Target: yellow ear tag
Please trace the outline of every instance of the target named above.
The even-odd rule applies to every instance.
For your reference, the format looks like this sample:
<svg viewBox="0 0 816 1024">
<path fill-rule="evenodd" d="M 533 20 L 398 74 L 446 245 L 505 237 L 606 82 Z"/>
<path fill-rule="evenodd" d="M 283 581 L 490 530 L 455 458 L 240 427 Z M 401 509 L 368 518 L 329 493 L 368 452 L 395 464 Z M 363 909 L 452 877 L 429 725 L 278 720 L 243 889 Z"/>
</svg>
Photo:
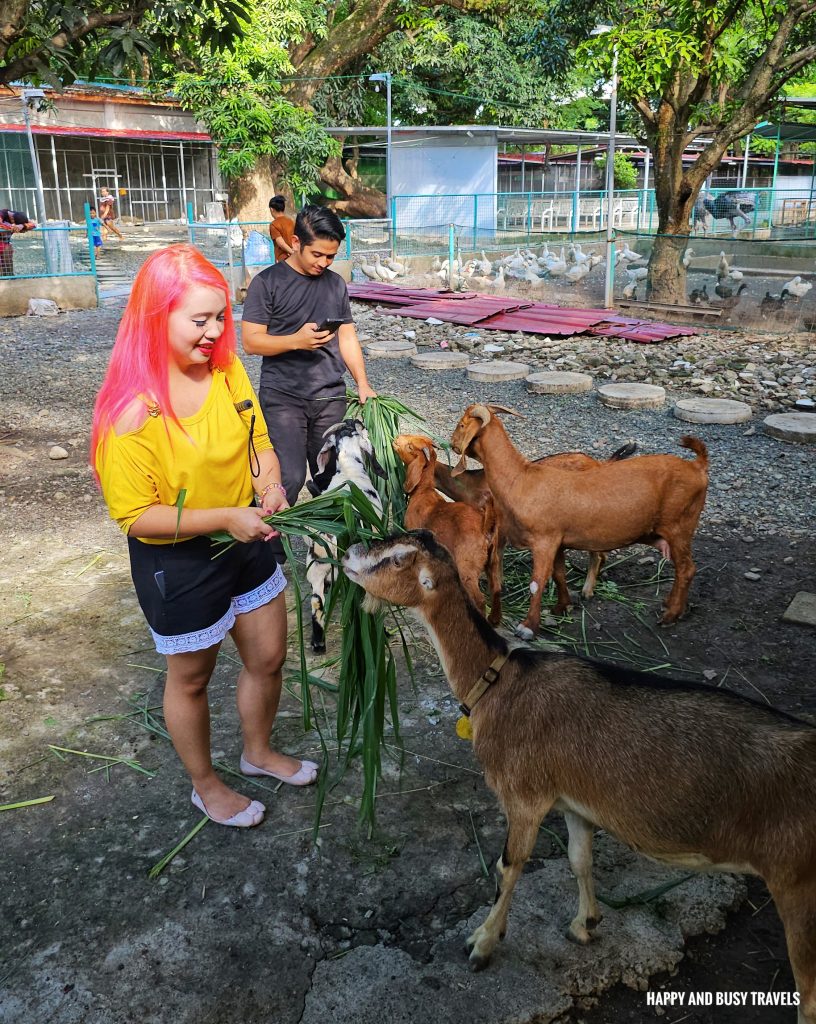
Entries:
<svg viewBox="0 0 816 1024">
<path fill-rule="evenodd" d="M 471 721 L 468 716 L 461 716 L 456 723 L 456 734 L 460 739 L 472 741 L 473 733 Z"/>
</svg>

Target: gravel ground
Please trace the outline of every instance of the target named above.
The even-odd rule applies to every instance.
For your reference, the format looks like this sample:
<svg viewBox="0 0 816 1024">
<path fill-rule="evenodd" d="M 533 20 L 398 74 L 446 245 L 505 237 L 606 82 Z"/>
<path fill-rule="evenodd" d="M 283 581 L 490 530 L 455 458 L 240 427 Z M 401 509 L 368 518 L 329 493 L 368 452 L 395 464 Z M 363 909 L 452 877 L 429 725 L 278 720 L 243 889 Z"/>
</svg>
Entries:
<svg viewBox="0 0 816 1024">
<path fill-rule="evenodd" d="M 355 302 L 354 313 L 362 341 L 402 337 L 409 330 L 420 348 L 438 348 L 441 341 L 450 348 L 472 349 L 475 359 L 490 358 L 482 353 L 484 343 L 506 346 L 499 359 L 521 359 L 536 369 L 576 369 L 591 374 L 598 385 L 612 381 L 647 381 L 667 387 L 666 409 L 623 413 L 603 407 L 592 392 L 574 396 L 528 395 L 523 381 L 484 385 L 469 381 L 464 370 L 432 372 L 415 369 L 407 360 L 369 360 L 369 372 L 376 388 L 404 399 L 440 436 L 448 438 L 463 408 L 472 401 L 492 401 L 515 406 L 525 418 L 507 418 L 510 434 L 528 456 L 573 449 L 604 454 L 634 439 L 642 452 L 680 452 L 677 441 L 683 433 L 694 432 L 708 444 L 712 461 L 711 486 L 702 522 L 750 533 L 804 535 L 812 526 L 812 510 L 816 501 L 816 461 L 811 447 L 778 442 L 764 434 L 759 417 L 791 406 L 791 396 L 816 398 L 816 340 L 813 335 L 778 337 L 713 332 L 650 346 L 582 337 L 552 341 L 528 336 L 497 334 L 378 315 L 372 308 Z M 120 303 L 96 310 L 67 312 L 56 318 L 21 317 L 0 322 L 0 347 L 4 352 L 2 432 L 7 446 L 34 450 L 44 459 L 54 443 L 73 453 L 86 451 L 91 410 L 123 308 Z M 749 424 L 728 426 L 683 424 L 669 412 L 674 400 L 699 394 L 706 387 L 695 382 L 722 378 L 736 376 L 729 386 L 715 384 L 713 393 L 749 401 L 757 414 Z M 38 459 L 27 461 L 24 472 L 4 480 L 1 491 L 10 506 L 26 504 L 51 485 L 37 469 Z M 74 457 L 62 489 L 89 501 L 97 499 L 90 475 Z M 259 359 L 246 358 L 251 379 L 258 379 Z M 129 255 L 134 263 L 145 257 L 141 246 Z M 759 383 L 772 377 L 779 382 L 774 388 Z"/>
<path fill-rule="evenodd" d="M 278 817 L 249 841 L 269 844 L 236 859 L 238 837 L 206 833 L 154 888 L 143 875 L 187 830 L 188 797 L 173 754 L 118 713 L 132 709 L 125 701 L 146 690 L 160 703 L 160 684 L 130 584 L 122 537 L 107 518 L 86 462 L 91 412 L 122 311 L 122 302 L 96 310 L 0 321 L 4 373 L 0 385 L 0 534 L 0 613 L 8 638 L 0 698 L 6 725 L 0 740 L 7 800 L 53 792 L 56 802 L 10 823 L 8 905 L 13 969 L 21 1006 L 35 996 L 57 1024 L 88 1020 L 78 999 L 98 990 L 120 1007 L 109 1024 L 163 1019 L 183 988 L 184 1021 L 297 1020 L 312 983 L 305 949 L 325 958 L 371 944 L 377 956 L 393 944 L 421 960 L 441 929 L 456 926 L 490 900 L 492 887 L 478 868 L 474 836 L 490 859 L 501 850 L 502 824 L 492 797 L 476 776 L 462 773 L 449 791 L 435 788 L 466 756 L 452 729 L 456 711 L 433 656 L 421 653 L 421 690 L 401 686 L 403 724 L 415 755 L 406 758 L 405 802 L 383 801 L 382 833 L 364 842 L 353 832 L 353 798 L 338 796 L 321 856 L 311 848 L 309 795 L 275 806 Z M 528 396 L 523 382 L 475 386 L 462 371 L 423 373 L 405 361 L 371 360 L 372 384 L 413 407 L 440 437 L 448 437 L 463 408 L 474 399 L 515 406 L 525 418 L 505 418 L 513 438 L 528 455 L 578 449 L 604 455 L 633 438 L 644 452 L 679 452 L 678 437 L 691 431 L 704 439 L 711 453 L 711 486 L 694 550 L 700 571 L 692 587 L 693 614 L 658 635 L 649 624 L 660 598 L 656 586 L 645 591 L 643 557 L 612 570 L 618 584 L 638 583 L 645 610 L 639 618 L 621 601 L 599 599 L 587 607 L 586 627 L 593 642 L 611 644 L 631 634 L 638 650 L 680 675 L 720 685 L 813 718 L 812 630 L 779 621 L 794 592 L 813 589 L 812 513 L 816 496 L 814 448 L 779 442 L 762 433 L 761 415 L 787 406 L 764 384 L 749 389 L 757 414 L 751 424 L 691 427 L 670 415 L 672 400 L 700 393 L 679 358 L 713 377 L 732 360 L 756 364 L 755 378 L 803 377 L 789 385 L 813 395 L 815 339 L 711 331 L 701 337 L 649 346 L 577 338 L 522 355 L 530 363 L 588 370 L 599 384 L 634 371 L 668 388 L 666 408 L 647 412 L 619 412 L 603 407 L 592 393 L 568 397 Z M 653 982 L 684 991 L 791 990 L 782 930 L 759 882 L 748 888 L 753 901 L 722 935 L 693 947 L 677 976 Z M 101 777 L 43 756 L 46 742 L 74 748 L 130 752 L 163 769 L 149 787 L 139 775 L 118 775 L 100 798 Z M 363 338 L 399 338 L 412 329 L 420 346 L 481 347 L 479 333 L 379 316 L 370 307 L 354 306 Z M 619 988 L 595 1011 L 576 1009 L 570 1021 L 606 1024 L 652 1019 L 642 994 Z M 238 730 L 230 689 L 234 662 L 224 659 L 215 693 L 217 741 L 232 745 Z M 718 1009 L 688 1015 L 690 1024 L 788 1024 L 790 1009 L 739 1010 L 738 1018 Z M 105 256 L 120 278 L 131 276 L 155 239 L 129 236 Z M 290 701 L 278 727 L 292 750 L 305 754 L 299 709 Z M 211 977 L 229 986 L 230 1000 L 212 1007 Z M 504 947 L 506 984 L 519 941 L 517 929 Z M 353 1012 L 372 977 L 361 971 L 355 980 Z M 569 627 L 577 637 L 584 624 L 580 610 Z M 247 359 L 250 376 L 257 381 L 260 360 Z M 96 971 L 87 991 L 74 982 Z M 55 443 L 68 457 L 48 458 Z M 121 907 L 141 907 L 135 918 Z"/>
</svg>

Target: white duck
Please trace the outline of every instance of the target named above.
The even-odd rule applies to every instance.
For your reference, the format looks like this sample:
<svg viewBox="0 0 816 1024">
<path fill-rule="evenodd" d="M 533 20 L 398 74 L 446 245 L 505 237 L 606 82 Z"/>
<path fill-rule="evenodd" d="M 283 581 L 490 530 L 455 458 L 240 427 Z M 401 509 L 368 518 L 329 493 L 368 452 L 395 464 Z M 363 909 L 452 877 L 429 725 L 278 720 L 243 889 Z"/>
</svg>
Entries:
<svg viewBox="0 0 816 1024">
<path fill-rule="evenodd" d="M 590 270 L 589 262 L 579 262 L 568 268 L 564 276 L 572 283 L 577 283 L 589 274 Z"/>
<path fill-rule="evenodd" d="M 682 260 L 683 265 L 687 270 L 690 265 L 692 256 L 693 256 L 694 252 L 693 248 L 689 247 L 685 250 Z"/>
<path fill-rule="evenodd" d="M 359 264 L 359 268 L 366 277 L 372 280 L 377 281 L 381 280 L 374 265 L 367 264 L 362 259 Z"/>
<path fill-rule="evenodd" d="M 643 262 L 646 258 L 630 248 L 629 244 L 625 240 L 623 250 L 618 250 L 617 260 L 628 263 Z"/>
<path fill-rule="evenodd" d="M 798 300 L 802 299 L 812 287 L 812 283 L 803 281 L 801 276 L 797 275 L 790 281 L 785 284 L 782 291 L 786 291 Z"/>
<path fill-rule="evenodd" d="M 630 283 L 635 283 L 646 279 L 648 275 L 648 267 L 639 267 L 635 268 L 627 268 L 626 272 Z"/>
<path fill-rule="evenodd" d="M 383 261 L 388 268 L 399 276 L 403 276 L 407 273 L 407 269 L 406 265 L 397 262 L 390 257 L 386 257 Z"/>
<path fill-rule="evenodd" d="M 478 265 L 478 269 L 481 275 L 486 276 L 490 275 L 493 269 L 492 262 L 487 259 L 484 249 L 480 252 L 482 258 Z"/>
<path fill-rule="evenodd" d="M 723 278 L 727 277 L 730 271 L 730 267 L 727 261 L 726 256 L 724 251 L 721 251 L 716 273 L 718 280 L 722 280 Z"/>
<path fill-rule="evenodd" d="M 494 290 L 502 290 L 506 287 L 505 276 L 505 268 L 501 266 L 495 278 L 492 282 L 492 286 Z"/>
<path fill-rule="evenodd" d="M 390 283 L 398 276 L 395 272 L 390 270 L 383 264 L 379 253 L 375 253 L 375 271 L 380 280 L 386 283 Z"/>
<path fill-rule="evenodd" d="M 637 299 L 637 293 L 638 281 L 632 281 L 624 287 L 623 294 L 626 299 L 635 300 Z"/>
</svg>

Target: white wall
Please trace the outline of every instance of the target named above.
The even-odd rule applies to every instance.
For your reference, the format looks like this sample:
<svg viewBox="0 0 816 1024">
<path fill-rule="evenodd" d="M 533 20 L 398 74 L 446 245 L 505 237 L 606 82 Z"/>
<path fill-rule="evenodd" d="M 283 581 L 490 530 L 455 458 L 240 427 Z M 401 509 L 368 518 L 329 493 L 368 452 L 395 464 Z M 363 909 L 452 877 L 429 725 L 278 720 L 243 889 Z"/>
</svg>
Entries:
<svg viewBox="0 0 816 1024">
<path fill-rule="evenodd" d="M 472 196 L 496 194 L 497 188 L 497 142 L 493 136 L 468 138 L 463 132 L 461 139 L 453 139 L 449 136 L 436 139 L 398 133 L 392 147 L 392 193 L 397 199 L 397 229 L 431 227 L 445 230 L 450 223 L 473 230 L 474 221 L 479 229 L 494 230 L 496 222 L 495 199 L 480 198 L 477 206 Z"/>
</svg>

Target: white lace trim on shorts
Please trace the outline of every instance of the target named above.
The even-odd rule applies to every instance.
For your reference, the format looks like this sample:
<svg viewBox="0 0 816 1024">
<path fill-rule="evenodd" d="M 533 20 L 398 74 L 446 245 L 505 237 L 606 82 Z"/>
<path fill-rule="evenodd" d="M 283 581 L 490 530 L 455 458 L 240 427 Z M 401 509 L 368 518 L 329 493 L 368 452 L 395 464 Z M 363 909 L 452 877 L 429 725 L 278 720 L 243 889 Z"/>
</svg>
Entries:
<svg viewBox="0 0 816 1024">
<path fill-rule="evenodd" d="M 287 579 L 278 565 L 271 577 L 259 586 L 248 593 L 232 598 L 230 609 L 214 624 L 205 629 L 175 636 L 163 636 L 149 627 L 158 653 L 163 654 L 174 654 L 191 652 L 205 649 L 221 642 L 234 624 L 237 615 L 252 611 L 268 603 L 281 593 L 287 587 Z"/>
</svg>

